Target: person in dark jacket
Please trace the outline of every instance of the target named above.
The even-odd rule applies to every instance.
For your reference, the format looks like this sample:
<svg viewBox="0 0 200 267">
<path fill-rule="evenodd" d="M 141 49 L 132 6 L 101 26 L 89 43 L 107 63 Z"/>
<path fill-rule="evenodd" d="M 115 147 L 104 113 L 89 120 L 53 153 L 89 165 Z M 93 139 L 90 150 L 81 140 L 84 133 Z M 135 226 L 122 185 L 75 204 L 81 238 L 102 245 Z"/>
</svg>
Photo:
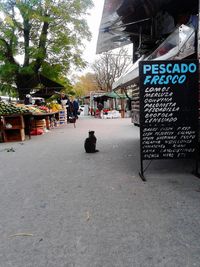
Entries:
<svg viewBox="0 0 200 267">
<path fill-rule="evenodd" d="M 25 96 L 24 103 L 26 105 L 32 105 L 32 98 L 30 94 L 28 94 Z"/>
<path fill-rule="evenodd" d="M 75 99 L 73 101 L 73 113 L 75 118 L 78 119 L 78 115 L 79 105 L 78 101 Z"/>
<path fill-rule="evenodd" d="M 102 118 L 103 105 L 100 101 L 97 106 L 99 113 L 99 118 Z"/>
</svg>

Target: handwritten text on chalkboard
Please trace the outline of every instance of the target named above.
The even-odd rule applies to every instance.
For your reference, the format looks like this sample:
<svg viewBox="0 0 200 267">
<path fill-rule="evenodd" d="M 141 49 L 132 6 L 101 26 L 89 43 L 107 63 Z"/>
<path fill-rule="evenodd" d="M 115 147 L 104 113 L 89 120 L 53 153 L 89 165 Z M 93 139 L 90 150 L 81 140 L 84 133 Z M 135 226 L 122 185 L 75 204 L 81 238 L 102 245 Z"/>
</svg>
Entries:
<svg viewBox="0 0 200 267">
<path fill-rule="evenodd" d="M 142 159 L 181 158 L 185 158 L 194 157 L 197 147 L 198 125 L 198 66 L 197 62 L 189 60 L 183 61 L 146 61 L 140 62 L 140 123 L 141 151 Z"/>
</svg>

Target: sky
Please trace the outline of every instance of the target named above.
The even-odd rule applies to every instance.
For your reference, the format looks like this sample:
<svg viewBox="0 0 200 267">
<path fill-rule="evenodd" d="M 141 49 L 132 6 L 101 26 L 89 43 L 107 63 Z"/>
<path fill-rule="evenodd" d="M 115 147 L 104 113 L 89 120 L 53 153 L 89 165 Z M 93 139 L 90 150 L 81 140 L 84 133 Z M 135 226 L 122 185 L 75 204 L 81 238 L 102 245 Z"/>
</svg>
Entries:
<svg viewBox="0 0 200 267">
<path fill-rule="evenodd" d="M 93 0 L 94 6 L 95 7 L 90 10 L 90 15 L 87 20 L 90 30 L 92 34 L 92 39 L 91 41 L 86 43 L 86 48 L 83 55 L 84 59 L 88 62 L 91 63 L 95 60 L 96 48 L 97 41 L 99 28 L 102 15 L 103 6 L 104 4 L 104 0 Z"/>
<path fill-rule="evenodd" d="M 96 52 L 96 48 L 99 30 L 102 14 L 104 4 L 104 0 L 93 0 L 94 5 L 93 9 L 90 10 L 90 15 L 87 20 L 90 30 L 92 34 L 92 38 L 91 42 L 87 43 L 89 42 L 86 43 L 86 48 L 83 55 L 83 58 L 89 63 L 87 68 L 86 68 L 80 72 L 75 73 L 79 76 L 86 74 L 88 72 L 92 72 L 91 67 L 90 69 L 90 64 L 94 62 L 95 58 L 97 58 Z M 132 52 L 132 46 L 128 48 L 131 56 Z"/>
</svg>

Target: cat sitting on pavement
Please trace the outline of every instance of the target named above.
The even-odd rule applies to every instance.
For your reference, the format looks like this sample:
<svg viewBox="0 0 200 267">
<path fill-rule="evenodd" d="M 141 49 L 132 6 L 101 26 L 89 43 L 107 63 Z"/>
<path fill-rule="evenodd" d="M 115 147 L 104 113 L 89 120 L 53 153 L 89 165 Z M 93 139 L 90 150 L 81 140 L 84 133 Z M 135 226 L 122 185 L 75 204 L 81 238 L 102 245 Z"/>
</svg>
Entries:
<svg viewBox="0 0 200 267">
<path fill-rule="evenodd" d="M 94 134 L 96 132 L 92 131 L 89 131 L 89 137 L 85 139 L 84 147 L 87 154 L 88 153 L 95 153 L 100 151 L 96 149 L 96 145 L 97 139 Z"/>
</svg>

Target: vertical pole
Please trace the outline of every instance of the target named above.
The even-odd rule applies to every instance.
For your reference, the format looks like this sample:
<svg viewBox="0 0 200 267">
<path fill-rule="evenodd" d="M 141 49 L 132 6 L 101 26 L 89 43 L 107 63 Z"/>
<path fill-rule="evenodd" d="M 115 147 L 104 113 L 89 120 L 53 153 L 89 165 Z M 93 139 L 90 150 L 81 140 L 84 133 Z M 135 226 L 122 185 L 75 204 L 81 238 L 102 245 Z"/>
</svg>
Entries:
<svg viewBox="0 0 200 267">
<path fill-rule="evenodd" d="M 141 163 L 141 169 L 139 173 L 140 178 L 141 178 L 145 183 L 146 179 L 144 175 L 143 166 L 143 161 L 144 160 L 140 159 Z"/>
<path fill-rule="evenodd" d="M 146 181 L 146 178 L 144 176 L 143 164 L 142 149 L 142 125 L 140 125 L 140 170 L 139 174 L 140 178 L 144 181 Z"/>
<path fill-rule="evenodd" d="M 121 98 L 121 117 L 124 118 L 125 117 L 125 113 L 124 100 L 125 99 Z M 123 90 L 121 87 L 120 93 L 123 94 Z"/>
<path fill-rule="evenodd" d="M 198 26 L 196 30 L 195 39 L 195 51 L 197 56 L 197 60 L 199 60 L 200 58 L 200 0 L 198 2 Z M 195 175 L 200 178 L 200 175 L 198 171 L 198 160 L 200 151 L 199 150 L 199 124 L 198 126 L 197 143 L 196 160 Z M 199 74 L 199 82 L 200 80 L 200 73 Z M 199 93 L 200 95 L 200 90 Z M 200 67 L 199 70 L 200 71 Z"/>
<path fill-rule="evenodd" d="M 196 175 L 199 179 L 200 177 L 198 170 L 198 158 L 196 158 L 196 162 L 195 171 L 195 177 Z"/>
<path fill-rule="evenodd" d="M 197 50 L 197 59 L 200 59 L 200 0 L 198 0 L 198 26 L 196 30 L 196 38 L 197 42 L 194 43 L 196 43 L 195 48 L 195 53 Z"/>
<path fill-rule="evenodd" d="M 200 153 L 199 149 L 198 138 L 197 141 L 196 147 L 195 160 L 195 168 L 193 172 L 191 173 L 194 175 L 199 178 L 200 178 L 199 169 L 199 162 L 198 164 L 199 158 L 199 151 Z"/>
</svg>

